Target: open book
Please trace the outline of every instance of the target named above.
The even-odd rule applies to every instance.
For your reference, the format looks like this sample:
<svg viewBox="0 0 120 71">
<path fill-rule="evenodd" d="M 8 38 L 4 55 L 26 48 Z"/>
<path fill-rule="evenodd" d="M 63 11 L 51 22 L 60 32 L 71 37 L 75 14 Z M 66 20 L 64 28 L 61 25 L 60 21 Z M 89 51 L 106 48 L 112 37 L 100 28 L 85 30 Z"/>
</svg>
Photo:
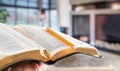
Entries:
<svg viewBox="0 0 120 71">
<path fill-rule="evenodd" d="M 11 28 L 3 24 L 0 24 L 0 71 L 5 68 L 17 62 L 24 60 L 33 59 L 33 60 L 38 59 L 42 60 L 47 61 L 47 58 L 45 54 L 44 55 L 44 51 L 48 51 L 47 50 L 35 42 L 30 39 L 27 38 L 22 35 Z"/>
<path fill-rule="evenodd" d="M 60 32 L 56 31 L 51 28 L 47 27 L 48 28 L 44 28 L 36 26 L 21 25 L 19 26 L 14 26 L 13 29 L 22 34 L 28 38 L 33 40 L 37 43 L 48 50 L 47 51 L 46 53 L 48 54 L 46 54 L 48 59 L 48 63 L 52 63 L 61 58 L 69 55 L 77 53 L 81 53 L 91 55 L 96 57 L 100 57 L 100 55 L 96 48 L 92 46 L 91 46 L 88 44 L 73 38 Z"/>
<path fill-rule="evenodd" d="M 100 55 L 96 48 L 93 47 L 87 44 L 72 38 L 66 35 L 56 31 L 50 28 L 45 28 L 33 26 L 24 26 L 26 25 L 21 26 L 17 26 L 13 27 L 13 29 L 3 24 L 0 24 L 0 71 L 7 67 L 20 61 L 27 60 L 34 60 L 41 61 L 47 64 L 52 64 L 57 61 L 57 60 L 69 55 L 76 53 L 83 53 L 97 57 L 100 57 Z"/>
</svg>

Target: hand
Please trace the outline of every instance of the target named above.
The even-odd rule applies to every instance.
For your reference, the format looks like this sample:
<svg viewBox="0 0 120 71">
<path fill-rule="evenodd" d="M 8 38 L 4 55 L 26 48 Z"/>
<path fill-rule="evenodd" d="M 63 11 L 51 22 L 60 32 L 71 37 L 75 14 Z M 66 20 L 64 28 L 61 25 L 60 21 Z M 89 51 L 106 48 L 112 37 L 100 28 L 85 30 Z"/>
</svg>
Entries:
<svg viewBox="0 0 120 71">
<path fill-rule="evenodd" d="M 11 67 L 8 71 L 45 71 L 45 64 L 41 62 L 37 62 L 27 61 L 23 61 L 19 63 L 18 63 Z"/>
</svg>

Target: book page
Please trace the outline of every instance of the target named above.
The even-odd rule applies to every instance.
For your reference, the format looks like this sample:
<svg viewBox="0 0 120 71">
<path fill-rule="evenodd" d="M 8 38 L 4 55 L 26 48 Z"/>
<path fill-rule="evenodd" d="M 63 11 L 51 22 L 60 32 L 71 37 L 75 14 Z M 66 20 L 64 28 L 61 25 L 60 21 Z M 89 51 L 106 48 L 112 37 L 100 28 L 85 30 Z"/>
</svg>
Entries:
<svg viewBox="0 0 120 71">
<path fill-rule="evenodd" d="M 86 43 L 76 39 L 68 35 L 62 33 L 54 30 L 54 32 L 60 35 L 67 40 L 73 44 L 74 44 L 74 46 L 75 48 L 80 47 L 93 47 L 91 46 L 90 45 Z"/>
<path fill-rule="evenodd" d="M 22 37 L 18 39 L 17 37 L 20 37 L 18 34 L 16 38 L 15 36 L 17 35 L 14 35 L 18 32 L 14 32 L 14 34 L 10 34 L 9 30 L 7 31 L 6 31 L 1 28 L 2 26 L 0 23 L 0 59 L 1 59 L 7 56 L 20 53 L 33 50 L 38 50 L 39 49 L 36 45 L 31 42 L 30 42 L 26 44 L 26 43 L 24 42 L 29 41 L 23 38 Z M 8 28 L 10 27 L 6 27 L 6 29 Z M 22 41 L 23 40 L 25 41 Z"/>
<path fill-rule="evenodd" d="M 18 39 L 20 39 L 18 40 L 22 42 L 25 41 L 24 43 L 29 45 L 30 46 L 34 48 L 34 47 L 38 47 L 42 49 L 44 48 L 40 47 L 40 45 L 36 43 L 25 37 L 11 28 L 10 27 L 3 24 L 0 24 L 0 28 L 5 31 L 12 35 Z M 21 38 L 22 38 L 22 39 L 21 40 Z M 34 44 L 33 45 L 33 43 L 34 43 Z"/>
<path fill-rule="evenodd" d="M 68 46 L 66 44 L 61 41 L 60 40 L 49 33 L 47 32 L 45 28 L 34 26 L 28 26 L 23 25 L 19 26 L 23 28 L 24 30 L 25 28 L 25 31 L 29 34 L 32 39 L 45 48 L 51 52 L 60 48 L 63 47 Z M 59 49 L 58 51 L 60 51 Z"/>
<path fill-rule="evenodd" d="M 55 32 L 53 33 L 56 33 L 60 35 L 67 40 L 74 44 L 74 46 L 72 48 L 76 49 L 75 52 L 78 52 L 91 55 L 97 57 L 101 57 L 99 52 L 98 52 L 96 48 L 86 43 L 71 37 L 60 32 L 53 30 L 51 30 Z M 73 52 L 74 54 L 74 50 L 71 51 L 70 49 L 70 53 Z M 68 51 L 67 50 L 67 52 L 68 52 Z"/>
<path fill-rule="evenodd" d="M 20 53 L 23 52 L 34 50 L 40 50 L 39 45 L 34 43 L 29 39 L 25 37 L 19 33 L 7 26 L 3 24 L 0 24 L 0 59 L 1 59 L 7 56 Z M 43 51 L 42 49 L 41 51 Z"/>
</svg>

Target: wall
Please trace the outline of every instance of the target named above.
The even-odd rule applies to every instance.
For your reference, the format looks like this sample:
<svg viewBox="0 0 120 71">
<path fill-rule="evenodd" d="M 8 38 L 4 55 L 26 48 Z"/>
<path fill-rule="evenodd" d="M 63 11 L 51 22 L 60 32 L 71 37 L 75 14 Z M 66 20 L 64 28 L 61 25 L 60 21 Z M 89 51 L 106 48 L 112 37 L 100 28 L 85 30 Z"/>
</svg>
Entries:
<svg viewBox="0 0 120 71">
<path fill-rule="evenodd" d="M 70 5 L 69 0 L 57 0 L 57 8 L 58 6 L 57 10 L 58 8 L 59 18 L 59 22 L 60 26 L 65 27 L 69 27 L 70 25 L 70 13 L 71 9 Z"/>
<path fill-rule="evenodd" d="M 77 4 L 81 4 L 92 3 L 97 2 L 110 1 L 116 1 L 114 0 L 70 0 L 70 4 L 75 4 L 73 5 Z"/>
</svg>

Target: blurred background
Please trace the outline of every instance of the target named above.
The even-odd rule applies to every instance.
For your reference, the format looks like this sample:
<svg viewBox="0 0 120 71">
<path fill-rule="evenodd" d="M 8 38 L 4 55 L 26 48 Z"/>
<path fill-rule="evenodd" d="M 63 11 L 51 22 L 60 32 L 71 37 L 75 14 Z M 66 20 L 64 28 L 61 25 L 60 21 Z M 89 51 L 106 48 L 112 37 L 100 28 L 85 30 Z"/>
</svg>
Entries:
<svg viewBox="0 0 120 71">
<path fill-rule="evenodd" d="M 69 71 L 120 71 L 120 1 L 118 0 L 0 0 L 0 23 L 6 24 L 10 26 L 11 27 L 15 25 L 21 25 L 23 24 L 41 26 L 46 27 L 48 26 L 53 28 L 56 30 L 60 31 L 73 37 L 77 39 L 88 43 L 98 48 L 101 53 L 103 57 L 99 59 L 100 58 L 94 58 L 90 56 L 79 54 L 73 55 L 69 57 L 63 59 L 57 62 L 54 66 L 59 67 L 73 67 L 73 70 L 66 70 Z M 80 67 L 87 70 L 79 70 Z M 99 70 L 99 69 L 103 69 L 104 70 Z M 79 68 L 75 68 L 75 67 L 79 67 Z M 61 71 L 65 71 L 64 69 Z M 95 69 L 98 68 L 98 70 Z M 89 67 L 88 69 L 86 68 Z M 59 71 L 61 70 L 56 70 Z"/>
</svg>

